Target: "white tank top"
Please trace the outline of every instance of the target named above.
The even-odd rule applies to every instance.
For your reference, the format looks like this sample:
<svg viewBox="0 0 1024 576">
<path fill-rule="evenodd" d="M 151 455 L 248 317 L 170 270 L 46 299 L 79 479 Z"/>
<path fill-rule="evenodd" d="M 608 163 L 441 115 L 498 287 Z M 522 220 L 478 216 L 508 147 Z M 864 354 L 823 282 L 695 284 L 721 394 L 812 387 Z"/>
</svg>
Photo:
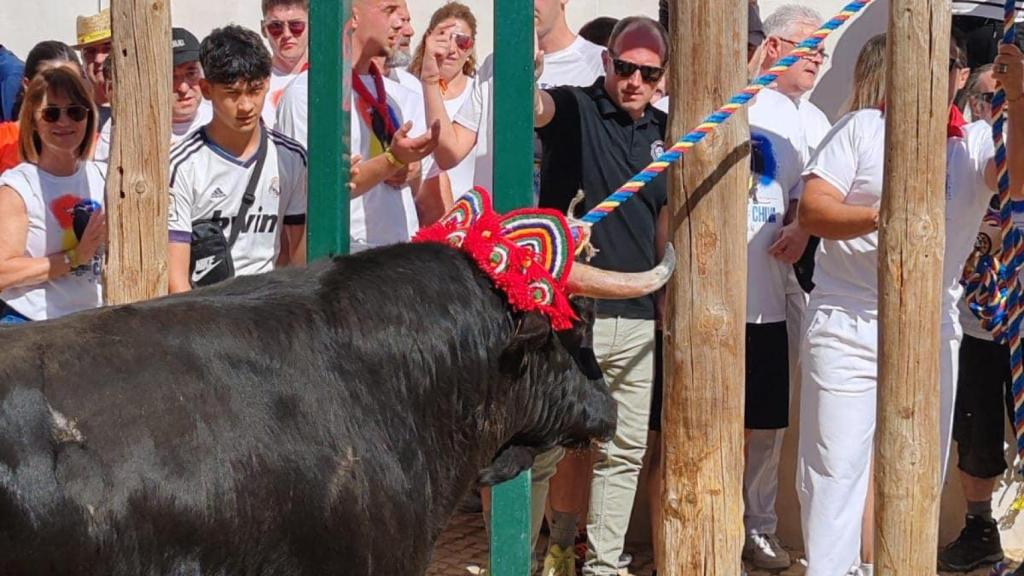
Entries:
<svg viewBox="0 0 1024 576">
<path fill-rule="evenodd" d="M 25 253 L 26 257 L 39 258 L 76 247 L 82 226 L 81 219 L 76 233 L 74 219 L 75 208 L 105 206 L 104 194 L 106 165 L 90 161 L 82 162 L 76 173 L 66 177 L 54 176 L 29 163 L 23 163 L 5 172 L 0 179 L 0 185 L 12 188 L 24 201 L 29 221 Z M 59 278 L 34 285 L 11 288 L 0 291 L 0 300 L 21 314 L 35 321 L 55 318 L 102 305 L 101 265 L 98 257 L 92 261 Z"/>
</svg>

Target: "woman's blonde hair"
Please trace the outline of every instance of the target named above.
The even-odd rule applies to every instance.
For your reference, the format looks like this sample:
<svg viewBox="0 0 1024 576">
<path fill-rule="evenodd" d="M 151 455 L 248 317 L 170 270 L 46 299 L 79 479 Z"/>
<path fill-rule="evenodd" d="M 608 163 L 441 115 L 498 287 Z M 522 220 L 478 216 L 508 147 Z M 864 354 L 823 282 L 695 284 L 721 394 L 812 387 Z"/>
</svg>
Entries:
<svg viewBox="0 0 1024 576">
<path fill-rule="evenodd" d="M 459 2 L 453 1 L 446 4 L 434 12 L 424 35 L 416 49 L 413 60 L 408 68 L 409 72 L 418 77 L 421 72 L 425 49 L 425 40 L 444 21 L 450 19 L 456 19 L 464 21 L 470 27 L 470 34 L 475 40 L 477 35 L 477 20 L 469 7 Z M 464 75 L 471 77 L 475 76 L 477 67 L 475 49 L 474 47 L 465 63 L 462 71 Z"/>
<path fill-rule="evenodd" d="M 853 89 L 847 108 L 848 112 L 869 108 L 879 108 L 884 104 L 886 95 L 886 34 L 879 34 L 868 41 L 859 54 L 854 70 Z"/>
<path fill-rule="evenodd" d="M 52 92 L 65 95 L 75 105 L 83 106 L 88 109 L 86 130 L 83 140 L 78 149 L 79 159 L 91 157 L 92 150 L 99 128 L 97 124 L 97 112 L 90 93 L 78 71 L 66 64 L 62 64 L 41 70 L 26 88 L 19 116 L 19 153 L 23 162 L 38 163 L 43 144 L 38 132 L 37 113 L 43 105 L 47 93 Z"/>
</svg>

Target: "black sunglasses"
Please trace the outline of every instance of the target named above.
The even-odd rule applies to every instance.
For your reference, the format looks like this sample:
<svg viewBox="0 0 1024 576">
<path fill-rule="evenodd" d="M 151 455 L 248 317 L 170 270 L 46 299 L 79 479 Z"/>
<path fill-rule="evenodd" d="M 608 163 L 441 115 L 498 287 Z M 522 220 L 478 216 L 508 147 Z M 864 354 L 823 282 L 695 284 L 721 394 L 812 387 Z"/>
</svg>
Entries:
<svg viewBox="0 0 1024 576">
<path fill-rule="evenodd" d="M 46 123 L 54 123 L 58 121 L 63 111 L 71 121 L 76 122 L 84 121 L 88 116 L 90 112 L 89 108 L 79 105 L 73 105 L 65 107 L 49 106 L 41 109 L 40 116 Z"/>
<path fill-rule="evenodd" d="M 949 71 L 951 72 L 956 69 L 960 69 L 964 68 L 964 64 L 957 58 L 949 58 Z"/>
<path fill-rule="evenodd" d="M 991 104 L 994 98 L 995 94 L 994 92 L 983 92 L 985 93 L 980 93 L 976 95 L 977 99 L 987 104 Z"/>
<path fill-rule="evenodd" d="M 615 74 L 621 77 L 626 78 L 630 77 L 639 70 L 643 81 L 650 83 L 658 82 L 664 74 L 664 68 L 637 64 L 615 58 L 612 61 Z"/>
</svg>

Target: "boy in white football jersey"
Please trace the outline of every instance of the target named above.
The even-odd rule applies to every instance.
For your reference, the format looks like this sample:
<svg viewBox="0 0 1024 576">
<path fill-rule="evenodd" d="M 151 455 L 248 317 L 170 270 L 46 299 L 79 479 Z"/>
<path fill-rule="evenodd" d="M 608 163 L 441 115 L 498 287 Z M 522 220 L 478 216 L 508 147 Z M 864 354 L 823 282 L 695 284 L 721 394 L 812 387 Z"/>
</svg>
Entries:
<svg viewBox="0 0 1024 576">
<path fill-rule="evenodd" d="M 202 42 L 200 58 L 206 76 L 201 82 L 203 96 L 213 104 L 213 120 L 173 147 L 171 153 L 169 225 L 169 283 L 172 294 L 232 276 L 262 273 L 283 265 L 303 263 L 306 203 L 306 151 L 299 143 L 263 126 L 260 117 L 269 86 L 271 57 L 258 34 L 236 25 L 215 30 Z"/>
</svg>

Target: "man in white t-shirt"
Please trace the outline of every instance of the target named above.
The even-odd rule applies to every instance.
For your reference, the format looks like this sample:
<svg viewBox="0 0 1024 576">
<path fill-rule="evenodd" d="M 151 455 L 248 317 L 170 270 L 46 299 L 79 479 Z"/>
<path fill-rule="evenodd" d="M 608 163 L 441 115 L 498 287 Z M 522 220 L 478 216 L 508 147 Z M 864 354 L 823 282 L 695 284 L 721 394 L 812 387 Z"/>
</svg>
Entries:
<svg viewBox="0 0 1024 576">
<path fill-rule="evenodd" d="M 395 49 L 403 24 L 400 0 L 354 0 L 353 13 L 358 17 L 353 26 L 353 80 L 351 136 L 351 150 L 361 156 L 362 160 L 352 182 L 350 232 L 353 251 L 407 241 L 419 227 L 412 188 L 404 175 L 412 164 L 417 163 L 433 151 L 437 143 L 438 126 L 427 132 L 421 97 L 383 75 L 377 62 Z M 279 112 L 279 127 L 283 133 L 303 143 L 307 141 L 308 127 L 307 112 L 308 74 L 303 73 L 286 91 Z"/>
<path fill-rule="evenodd" d="M 172 50 L 173 60 L 172 83 L 172 124 L 171 145 L 175 144 L 199 128 L 209 123 L 212 118 L 212 106 L 203 98 L 200 81 L 203 77 L 202 67 L 199 61 L 200 53 L 200 45 L 194 34 L 183 28 L 172 28 Z"/>
<path fill-rule="evenodd" d="M 299 73 L 308 68 L 309 18 L 309 0 L 261 0 L 262 13 L 261 30 L 263 35 L 269 42 L 273 58 L 272 72 L 268 95 L 262 113 L 263 122 L 270 128 L 275 127 L 277 106 L 288 84 L 292 82 Z"/>
<path fill-rule="evenodd" d="M 804 97 L 815 86 L 820 66 L 828 59 L 823 50 L 801 60 L 774 82 L 771 88 L 763 91 L 751 109 L 750 125 L 754 136 L 761 128 L 764 134 L 786 137 L 795 147 L 798 156 L 779 154 L 780 170 L 794 166 L 800 172 L 831 126 L 824 113 Z M 744 478 L 744 511 L 745 537 L 743 558 L 762 570 L 787 568 L 792 561 L 775 534 L 778 522 L 775 506 L 778 489 L 778 470 L 785 430 L 758 429 L 751 431 L 748 441 L 748 456 Z M 800 259 L 796 266 L 806 266 L 809 272 L 813 265 L 813 247 L 795 221 L 800 190 L 798 186 L 786 199 L 784 227 L 780 227 L 771 259 L 781 266 L 785 284 L 783 304 L 786 330 L 789 382 L 785 396 L 775 401 L 789 403 L 790 391 L 799 385 L 799 344 L 806 298 L 791 264 Z M 767 73 L 772 66 L 818 29 L 824 20 L 813 8 L 789 3 L 780 7 L 764 20 L 764 55 L 759 74 Z M 754 282 L 749 275 L 755 268 L 755 254 L 748 254 L 748 323 L 752 292 L 766 296 L 762 282 Z M 752 398 L 748 387 L 748 407 Z M 807 247 L 807 251 L 795 251 L 800 247 Z"/>
<path fill-rule="evenodd" d="M 809 576 L 832 576 L 856 568 L 861 547 L 862 512 L 869 488 L 876 411 L 878 308 L 878 220 L 883 191 L 885 117 L 875 102 L 866 102 L 846 117 L 831 131 L 807 170 L 800 211 L 800 226 L 823 237 L 818 253 L 802 355 L 801 422 L 798 482 Z M 940 462 L 946 462 L 952 418 L 960 331 L 956 309 L 962 267 L 986 205 L 997 185 L 991 142 L 963 130 L 954 107 L 947 130 L 946 232 L 942 282 L 940 382 Z M 1006 68 L 995 76 L 1006 85 L 1009 110 L 1008 158 L 1013 196 L 1022 197 L 1022 150 L 1012 144 L 1024 138 L 1024 125 L 1012 120 L 1024 116 L 1024 57 L 1015 46 L 1001 46 L 997 64 Z M 961 49 L 951 42 L 948 93 L 949 103 L 965 78 Z M 885 52 L 884 36 L 870 40 L 864 50 L 876 56 Z M 881 60 L 871 55 L 861 61 Z"/>
<path fill-rule="evenodd" d="M 201 82 L 204 96 L 211 100 L 214 113 L 211 122 L 171 148 L 168 267 L 170 292 L 175 293 L 231 276 L 227 262 L 230 257 L 235 275 L 263 274 L 279 266 L 305 263 L 306 155 L 302 145 L 262 125 L 260 114 L 269 86 L 271 58 L 257 33 L 237 26 L 229 26 L 213 31 L 201 45 L 201 60 L 206 76 Z M 193 254 L 193 243 L 217 225 L 227 240 L 229 254 Z"/>
</svg>

